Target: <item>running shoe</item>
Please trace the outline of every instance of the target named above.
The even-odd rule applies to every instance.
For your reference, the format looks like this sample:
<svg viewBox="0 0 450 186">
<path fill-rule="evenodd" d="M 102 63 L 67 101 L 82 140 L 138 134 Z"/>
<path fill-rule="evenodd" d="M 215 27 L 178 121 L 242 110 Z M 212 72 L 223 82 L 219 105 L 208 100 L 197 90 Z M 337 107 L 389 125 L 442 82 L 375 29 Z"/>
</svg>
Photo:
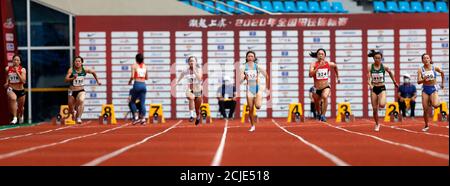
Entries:
<svg viewBox="0 0 450 186">
<path fill-rule="evenodd" d="M 250 127 L 252 128 L 249 129 L 249 132 L 254 132 L 256 128 L 255 127 L 254 125 Z"/>
</svg>

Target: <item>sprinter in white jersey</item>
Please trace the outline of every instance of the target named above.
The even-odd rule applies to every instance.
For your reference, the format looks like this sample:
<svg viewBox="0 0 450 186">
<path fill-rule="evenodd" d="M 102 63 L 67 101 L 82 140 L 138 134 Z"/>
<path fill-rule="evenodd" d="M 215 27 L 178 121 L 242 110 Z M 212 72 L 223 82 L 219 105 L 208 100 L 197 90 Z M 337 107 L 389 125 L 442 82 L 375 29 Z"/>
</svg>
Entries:
<svg viewBox="0 0 450 186">
<path fill-rule="evenodd" d="M 194 107 L 195 109 L 196 116 L 195 125 L 198 125 L 200 121 L 200 107 L 202 103 L 202 70 L 198 64 L 196 63 L 198 62 L 196 57 L 194 56 L 189 56 L 187 59 L 188 67 L 181 73 L 179 78 L 177 82 L 177 85 L 184 77 L 187 81 L 186 93 L 186 97 L 189 101 L 190 122 L 194 121 Z"/>
<path fill-rule="evenodd" d="M 241 67 L 240 72 L 240 81 L 242 84 L 245 80 L 247 84 L 246 93 L 247 104 L 249 108 L 249 116 L 251 127 L 249 130 L 251 132 L 255 131 L 255 126 L 256 122 L 254 116 L 254 109 L 260 109 L 262 104 L 262 95 L 263 91 L 259 83 L 259 73 L 263 74 L 266 80 L 267 84 L 269 77 L 266 71 L 261 68 L 257 63 L 257 59 L 254 51 L 248 51 L 246 54 L 246 63 Z M 270 93 L 268 89 L 266 89 L 266 93 Z M 268 85 L 265 87 L 269 87 Z"/>
</svg>

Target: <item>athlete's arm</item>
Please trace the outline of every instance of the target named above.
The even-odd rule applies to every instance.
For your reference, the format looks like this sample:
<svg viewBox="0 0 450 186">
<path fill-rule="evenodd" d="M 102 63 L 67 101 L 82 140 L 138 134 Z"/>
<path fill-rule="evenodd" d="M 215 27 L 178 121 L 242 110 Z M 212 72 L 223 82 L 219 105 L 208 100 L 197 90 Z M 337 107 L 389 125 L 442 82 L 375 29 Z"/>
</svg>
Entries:
<svg viewBox="0 0 450 186">
<path fill-rule="evenodd" d="M 266 88 L 266 90 L 269 86 L 269 75 L 268 75 L 266 70 L 262 69 L 258 64 L 257 66 L 259 71 L 262 73 L 266 80 L 266 85 L 267 83 Z"/>
<path fill-rule="evenodd" d="M 395 87 L 399 87 L 399 86 L 396 81 L 392 72 L 389 67 L 383 64 L 383 65 L 385 69 L 388 73 L 391 79 L 394 83 Z"/>
<path fill-rule="evenodd" d="M 68 70 L 64 81 L 66 82 L 70 82 L 74 80 L 75 78 L 76 80 L 76 75 L 73 76 L 75 77 L 70 78 L 70 77 L 72 73 L 72 68 L 69 68 Z"/>
<path fill-rule="evenodd" d="M 330 62 L 330 66 L 334 69 L 335 73 L 336 73 L 337 83 L 340 83 L 340 80 L 338 70 L 337 64 L 333 62 Z"/>
<path fill-rule="evenodd" d="M 424 79 L 422 77 L 422 72 L 420 67 L 418 70 L 417 82 L 418 84 L 422 84 L 424 81 Z"/>
<path fill-rule="evenodd" d="M 244 67 L 241 67 L 240 70 L 240 83 L 241 85 L 244 81 L 245 79 L 246 81 L 246 74 L 244 72 Z"/>
<path fill-rule="evenodd" d="M 24 83 L 26 82 L 26 69 L 24 68 L 21 69 L 21 74 L 17 73 L 21 82 Z"/>
<path fill-rule="evenodd" d="M 91 73 L 95 79 L 97 83 L 97 85 L 101 85 L 101 81 L 100 83 L 97 77 L 96 72 L 92 69 L 85 69 L 87 73 Z"/>
<path fill-rule="evenodd" d="M 185 75 L 184 70 L 180 75 L 179 79 L 177 80 L 176 84 L 180 84 L 179 83 L 181 80 Z"/>
<path fill-rule="evenodd" d="M 5 69 L 5 71 L 6 77 L 5 75 L 6 78 L 4 86 L 6 89 L 9 85 L 9 81 L 8 72 L 8 65 Z"/>
<path fill-rule="evenodd" d="M 148 80 L 148 75 L 147 66 L 145 66 L 145 72 L 146 70 L 145 75 L 145 80 Z"/>
<path fill-rule="evenodd" d="M 202 80 L 202 71 L 200 70 L 199 72 L 199 68 L 198 68 L 195 66 L 194 65 L 193 72 L 194 70 L 194 75 L 195 75 L 197 79 Z"/>
<path fill-rule="evenodd" d="M 134 65 L 132 65 L 131 68 L 131 74 L 128 84 L 131 85 L 134 78 L 135 68 L 134 70 Z"/>
<path fill-rule="evenodd" d="M 440 67 L 435 67 L 435 71 L 440 73 L 441 77 L 441 89 L 443 89 L 445 88 L 444 84 L 445 86 L 445 81 L 444 83 L 445 79 L 445 75 L 443 71 Z"/>
<path fill-rule="evenodd" d="M 314 76 L 316 73 L 318 68 L 315 69 L 314 67 L 314 63 L 312 63 L 310 64 L 309 77 L 314 77 Z"/>
<path fill-rule="evenodd" d="M 368 67 L 367 78 L 369 88 L 372 89 L 373 87 L 371 79 L 371 66 L 369 63 Z"/>
</svg>

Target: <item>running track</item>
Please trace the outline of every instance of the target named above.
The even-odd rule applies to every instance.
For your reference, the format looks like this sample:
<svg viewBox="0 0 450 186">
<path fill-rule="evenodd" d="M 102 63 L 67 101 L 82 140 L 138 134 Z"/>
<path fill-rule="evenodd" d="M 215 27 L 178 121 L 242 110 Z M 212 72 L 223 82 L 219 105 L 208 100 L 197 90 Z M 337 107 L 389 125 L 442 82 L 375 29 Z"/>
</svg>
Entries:
<svg viewBox="0 0 450 186">
<path fill-rule="evenodd" d="M 264 166 L 268 165 L 279 166 L 350 166 L 377 165 L 403 165 L 412 166 L 432 165 L 449 166 L 449 134 L 448 123 L 440 122 L 432 124 L 430 130 L 425 133 L 420 131 L 423 125 L 422 119 L 408 120 L 401 123 L 383 123 L 380 132 L 373 132 L 373 121 L 365 119 L 359 119 L 351 123 L 336 123 L 330 119 L 327 123 L 311 120 L 299 124 L 293 123 L 286 123 L 285 119 L 261 119 L 254 133 L 248 132 L 249 124 L 241 124 L 239 119 L 229 121 L 214 119 L 213 124 L 203 124 L 196 126 L 186 120 L 168 120 L 165 124 L 131 125 L 125 121 L 119 121 L 119 125 L 100 125 L 93 121 L 85 121 L 82 125 L 66 126 L 60 126 L 44 123 L 38 125 L 0 130 L 0 165 L 67 165 L 100 166 L 123 165 L 214 166 Z"/>
</svg>

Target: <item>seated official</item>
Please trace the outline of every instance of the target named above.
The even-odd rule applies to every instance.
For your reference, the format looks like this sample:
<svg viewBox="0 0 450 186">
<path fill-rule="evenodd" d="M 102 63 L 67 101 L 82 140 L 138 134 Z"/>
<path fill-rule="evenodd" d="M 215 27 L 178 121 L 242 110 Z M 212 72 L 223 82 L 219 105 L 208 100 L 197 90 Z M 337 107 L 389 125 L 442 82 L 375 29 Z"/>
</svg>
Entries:
<svg viewBox="0 0 450 186">
<path fill-rule="evenodd" d="M 217 91 L 217 95 L 219 107 L 219 111 L 223 118 L 233 118 L 234 113 L 236 104 L 236 89 L 235 85 L 231 83 L 231 79 L 229 77 L 225 77 L 221 86 L 219 87 Z M 225 110 L 225 109 L 229 109 L 230 110 L 227 117 Z"/>
<path fill-rule="evenodd" d="M 417 96 L 416 91 L 416 86 L 411 83 L 410 75 L 408 74 L 404 74 L 406 75 L 403 75 L 404 80 L 402 85 L 399 86 L 398 97 L 398 101 L 401 112 L 403 117 L 406 117 L 406 108 L 408 103 L 407 103 L 409 100 L 410 110 L 410 117 L 414 118 L 415 114 L 414 112 L 415 108 L 415 104 L 416 104 L 415 100 Z"/>
</svg>

